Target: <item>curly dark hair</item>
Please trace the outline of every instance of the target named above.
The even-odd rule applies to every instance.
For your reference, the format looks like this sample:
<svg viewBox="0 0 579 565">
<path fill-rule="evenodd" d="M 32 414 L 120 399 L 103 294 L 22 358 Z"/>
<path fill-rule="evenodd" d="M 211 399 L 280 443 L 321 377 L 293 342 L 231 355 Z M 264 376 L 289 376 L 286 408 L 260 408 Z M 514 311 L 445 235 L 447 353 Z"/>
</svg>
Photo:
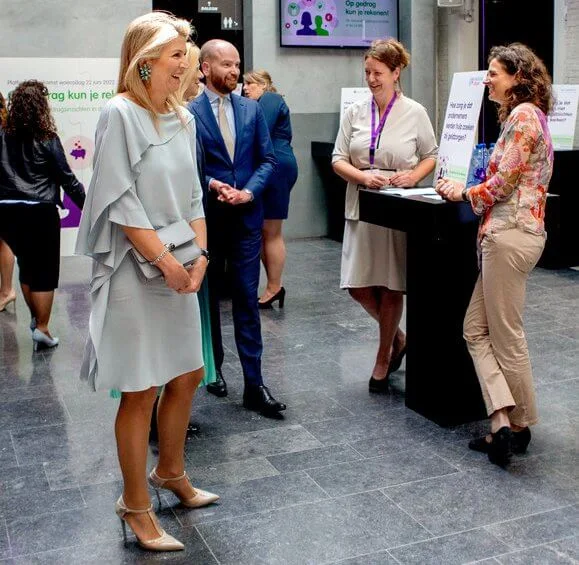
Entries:
<svg viewBox="0 0 579 565">
<path fill-rule="evenodd" d="M 7 134 L 22 137 L 31 138 L 41 141 L 49 139 L 55 136 L 57 132 L 56 127 L 48 102 L 48 90 L 42 82 L 35 80 L 28 80 L 19 84 L 11 94 L 5 128 Z"/>
<path fill-rule="evenodd" d="M 491 49 L 488 59 L 488 63 L 495 59 L 502 64 L 508 74 L 515 77 L 518 83 L 506 91 L 507 100 L 499 106 L 498 112 L 500 123 L 504 122 L 512 110 L 518 105 L 524 102 L 530 102 L 536 105 L 546 114 L 550 112 L 553 106 L 552 83 L 551 78 L 542 60 L 526 45 L 517 42 L 504 46 L 496 46 Z"/>
<path fill-rule="evenodd" d="M 4 126 L 7 115 L 7 107 L 5 99 L 1 92 L 0 93 L 0 126 Z"/>
</svg>

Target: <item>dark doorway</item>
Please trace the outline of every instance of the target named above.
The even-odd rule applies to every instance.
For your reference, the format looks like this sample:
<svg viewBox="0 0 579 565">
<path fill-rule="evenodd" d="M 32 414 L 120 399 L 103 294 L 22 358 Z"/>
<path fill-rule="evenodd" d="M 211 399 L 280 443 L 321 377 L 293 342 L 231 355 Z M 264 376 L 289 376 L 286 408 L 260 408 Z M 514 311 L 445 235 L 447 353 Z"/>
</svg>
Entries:
<svg viewBox="0 0 579 565">
<path fill-rule="evenodd" d="M 553 71 L 554 13 L 554 0 L 479 0 L 479 69 L 486 69 L 488 65 L 487 58 L 490 50 L 493 46 L 507 44 L 513 42 L 521 42 L 529 46 L 544 62 L 551 75 Z M 499 125 L 497 120 L 496 105 L 488 100 L 485 94 L 479 127 L 479 141 L 488 143 L 495 142 L 499 134 Z"/>
<path fill-rule="evenodd" d="M 191 21 L 196 30 L 193 37 L 197 45 L 202 46 L 208 39 L 222 39 L 234 44 L 240 54 L 241 60 L 241 72 L 244 73 L 244 44 L 242 0 L 214 0 L 209 2 L 198 0 L 153 0 L 152 4 L 153 10 L 166 10 L 177 16 Z M 219 11 L 212 13 L 201 9 L 206 4 L 210 4 Z"/>
</svg>

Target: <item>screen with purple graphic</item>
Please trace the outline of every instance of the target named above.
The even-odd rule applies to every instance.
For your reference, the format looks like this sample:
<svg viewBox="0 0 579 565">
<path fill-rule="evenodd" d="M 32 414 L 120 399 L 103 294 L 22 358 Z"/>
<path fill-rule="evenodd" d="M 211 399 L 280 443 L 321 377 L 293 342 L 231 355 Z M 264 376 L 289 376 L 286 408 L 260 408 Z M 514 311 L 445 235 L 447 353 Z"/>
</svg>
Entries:
<svg viewBox="0 0 579 565">
<path fill-rule="evenodd" d="M 398 38 L 398 0 L 280 0 L 280 46 L 303 47 L 368 47 L 374 39 L 391 37 Z"/>
</svg>

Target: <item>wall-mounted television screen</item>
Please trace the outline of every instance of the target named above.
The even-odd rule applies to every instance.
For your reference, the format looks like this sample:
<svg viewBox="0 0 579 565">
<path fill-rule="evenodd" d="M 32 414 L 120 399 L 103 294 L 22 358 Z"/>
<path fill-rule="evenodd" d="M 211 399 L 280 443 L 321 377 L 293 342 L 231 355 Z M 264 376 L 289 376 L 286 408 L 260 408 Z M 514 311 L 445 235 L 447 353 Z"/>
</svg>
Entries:
<svg viewBox="0 0 579 565">
<path fill-rule="evenodd" d="M 354 47 L 367 48 L 374 39 L 391 37 L 398 38 L 398 0 L 280 0 L 280 45 L 290 47 Z"/>
</svg>

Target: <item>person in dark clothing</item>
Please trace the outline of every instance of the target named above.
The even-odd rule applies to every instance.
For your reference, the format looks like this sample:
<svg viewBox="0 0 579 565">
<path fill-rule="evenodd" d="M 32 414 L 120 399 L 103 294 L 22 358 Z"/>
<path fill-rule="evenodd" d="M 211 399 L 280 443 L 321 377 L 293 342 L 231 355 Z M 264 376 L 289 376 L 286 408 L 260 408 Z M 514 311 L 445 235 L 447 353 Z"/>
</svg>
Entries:
<svg viewBox="0 0 579 565">
<path fill-rule="evenodd" d="M 51 335 L 48 327 L 55 290 L 58 286 L 60 254 L 60 220 L 57 207 L 63 207 L 60 195 L 61 186 L 76 205 L 82 209 L 85 198 L 85 189 L 72 172 L 67 162 L 48 103 L 48 91 L 44 84 L 35 80 L 21 82 L 12 93 L 5 124 L 0 129 L 0 237 L 12 250 L 18 261 L 21 288 L 32 317 L 30 327 L 35 350 L 54 347 L 59 343 L 58 338 Z"/>
<path fill-rule="evenodd" d="M 289 108 L 274 86 L 270 74 L 264 70 L 254 70 L 244 74 L 244 91 L 247 97 L 258 101 L 266 119 L 277 162 L 276 168 L 263 197 L 264 214 L 262 259 L 267 275 L 267 285 L 259 301 L 259 309 L 271 308 L 273 303 L 277 301 L 281 309 L 284 305 L 286 291 L 282 284 L 282 277 L 286 256 L 286 250 L 282 232 L 282 223 L 288 216 L 290 193 L 298 177 L 298 168 L 291 144 L 292 134 Z"/>
<path fill-rule="evenodd" d="M 239 78 L 240 55 L 232 44 L 222 40 L 209 40 L 200 50 L 201 69 L 206 79 L 206 91 L 187 106 L 196 119 L 198 137 L 204 142 L 206 182 L 209 188 L 207 212 L 209 251 L 212 257 L 209 269 L 209 276 L 214 288 L 214 273 L 221 271 L 222 264 L 226 262 L 232 278 L 232 310 L 236 344 L 244 377 L 243 406 L 249 410 L 257 411 L 267 417 L 278 418 L 287 405 L 276 400 L 265 385 L 261 368 L 263 346 L 257 296 L 263 216 L 262 196 L 276 165 L 275 155 L 263 113 L 257 102 L 233 94 Z M 217 369 L 217 381 L 208 386 L 208 391 L 218 396 L 225 396 L 229 393 L 221 371 L 224 356 L 224 351 L 219 323 L 219 303 L 210 291 L 213 347 Z"/>
</svg>

